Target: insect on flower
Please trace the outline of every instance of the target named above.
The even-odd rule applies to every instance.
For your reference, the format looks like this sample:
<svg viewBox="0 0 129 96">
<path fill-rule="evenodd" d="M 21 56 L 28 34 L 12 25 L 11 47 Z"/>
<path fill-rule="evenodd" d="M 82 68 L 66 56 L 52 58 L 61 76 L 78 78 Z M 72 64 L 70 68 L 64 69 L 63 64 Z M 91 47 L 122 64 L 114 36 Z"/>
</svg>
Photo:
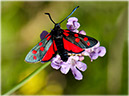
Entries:
<svg viewBox="0 0 129 96">
<path fill-rule="evenodd" d="M 75 7 L 77 8 L 74 8 L 72 12 L 64 19 L 60 22 L 59 23 L 55 23 L 52 19 L 49 13 L 44 13 L 49 16 L 50 20 L 55 24 L 54 28 L 52 29 L 50 33 L 45 36 L 46 37 L 42 39 L 35 47 L 31 49 L 29 53 L 27 55 L 25 59 L 26 62 L 35 63 L 39 61 L 44 62 L 50 61 L 53 57 L 55 57 L 57 53 L 60 55 L 62 61 L 63 60 L 65 62 L 67 61 L 69 57 L 68 53 L 80 54 L 81 53 L 87 49 L 94 47 L 98 42 L 97 40 L 91 37 L 77 33 L 70 31 L 72 30 L 66 29 L 61 29 L 60 24 L 65 20 L 72 15 L 79 6 Z"/>
</svg>

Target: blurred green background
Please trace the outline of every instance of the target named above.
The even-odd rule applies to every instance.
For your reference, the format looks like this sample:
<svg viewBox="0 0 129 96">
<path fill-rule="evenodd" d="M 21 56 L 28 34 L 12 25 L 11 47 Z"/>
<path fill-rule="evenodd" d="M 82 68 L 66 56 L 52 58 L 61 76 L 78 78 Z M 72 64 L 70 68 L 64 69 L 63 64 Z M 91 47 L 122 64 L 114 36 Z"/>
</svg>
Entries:
<svg viewBox="0 0 129 96">
<path fill-rule="evenodd" d="M 1 61 L 2 59 L 1 68 L 1 82 L 2 94 L 8 91 L 22 80 L 29 74 L 42 65 L 41 63 L 31 64 L 24 62 L 25 57 L 31 48 L 37 44 L 40 40 L 40 33 L 44 30 L 50 31 L 54 27 L 53 23 L 49 20 L 48 16 L 44 15 L 45 12 L 49 12 L 56 23 L 65 18 L 73 9 L 75 7 L 79 5 L 80 6 L 72 16 L 73 17 L 77 17 L 81 26 L 78 30 L 85 30 L 88 35 L 93 37 L 100 41 L 101 46 L 105 46 L 107 51 L 106 55 L 103 58 L 99 57 L 96 61 L 91 62 L 89 57 L 85 57 L 84 63 L 85 62 L 89 68 L 84 72 L 82 72 L 84 78 L 80 81 L 75 80 L 71 72 L 66 75 L 61 74 L 61 72 L 53 69 L 50 65 L 33 78 L 22 87 L 13 94 L 18 95 L 52 95 L 50 94 L 57 95 L 101 95 L 114 94 L 118 95 L 122 94 L 124 95 L 128 94 L 128 57 L 127 53 L 128 53 L 127 43 L 128 35 L 127 36 L 128 28 L 127 24 L 128 22 L 128 2 L 121 2 L 123 1 L 117 2 L 102 2 L 96 1 L 90 2 L 85 1 L 79 2 L 80 1 L 58 2 L 54 1 L 48 2 L 42 2 L 32 1 L 24 2 L 26 1 L 21 2 L 7 1 L 6 2 L 2 1 L 1 4 L 1 46 Z M 67 29 L 66 28 L 67 19 L 61 25 L 63 29 Z"/>
</svg>

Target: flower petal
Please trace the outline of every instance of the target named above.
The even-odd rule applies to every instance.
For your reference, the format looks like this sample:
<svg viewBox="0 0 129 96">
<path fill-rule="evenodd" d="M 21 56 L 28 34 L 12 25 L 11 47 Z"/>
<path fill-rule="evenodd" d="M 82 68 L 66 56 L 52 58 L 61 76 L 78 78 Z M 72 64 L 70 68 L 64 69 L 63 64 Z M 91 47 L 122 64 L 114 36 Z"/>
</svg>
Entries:
<svg viewBox="0 0 129 96">
<path fill-rule="evenodd" d="M 60 61 L 61 63 L 61 59 L 59 55 L 57 55 L 51 59 L 51 62 L 55 61 L 53 62 L 57 61 Z"/>
<path fill-rule="evenodd" d="M 43 31 L 40 35 L 40 39 L 42 40 L 48 33 L 47 31 Z"/>
<path fill-rule="evenodd" d="M 104 47 L 99 47 L 98 55 L 102 57 L 106 54 L 106 48 Z"/>
<path fill-rule="evenodd" d="M 94 60 L 98 58 L 98 54 L 97 53 L 93 51 L 94 52 L 91 52 L 89 57 L 91 58 L 91 61 Z"/>
<path fill-rule="evenodd" d="M 57 70 L 61 67 L 61 64 L 60 63 L 52 62 L 51 65 L 51 67 Z"/>
<path fill-rule="evenodd" d="M 78 61 L 79 60 L 79 56 L 75 56 L 77 55 L 73 56 L 70 56 L 68 59 L 67 63 L 71 64 L 73 61 Z"/>
<path fill-rule="evenodd" d="M 88 50 L 84 50 L 86 51 L 82 52 L 82 55 L 87 56 L 89 56 L 89 54 Z"/>
<path fill-rule="evenodd" d="M 85 71 L 87 69 L 87 65 L 85 63 L 78 61 L 76 63 L 77 68 L 82 71 Z"/>
<path fill-rule="evenodd" d="M 67 74 L 68 73 L 70 69 L 70 65 L 66 63 L 64 63 L 61 65 L 61 69 L 60 69 L 63 74 Z"/>
<path fill-rule="evenodd" d="M 73 76 L 74 74 L 75 79 L 80 80 L 84 79 L 83 78 L 83 76 L 80 71 L 77 70 L 76 67 L 73 67 L 71 68 L 72 72 Z"/>
<path fill-rule="evenodd" d="M 86 32 L 84 30 L 82 30 L 78 32 L 80 33 L 78 34 L 86 35 Z"/>
<path fill-rule="evenodd" d="M 79 56 L 79 61 L 83 61 L 84 60 L 84 56 Z"/>
<path fill-rule="evenodd" d="M 69 17 L 67 24 L 66 25 L 68 29 L 74 32 L 78 33 L 80 31 L 76 30 L 80 27 L 80 23 L 76 22 L 79 20 L 75 17 L 71 17 L 70 19 Z"/>
<path fill-rule="evenodd" d="M 80 27 L 80 23 L 79 23 L 75 21 L 73 22 L 74 28 L 74 29 L 78 29 Z"/>
<path fill-rule="evenodd" d="M 76 30 L 71 30 L 72 32 L 79 33 L 79 31 L 75 29 Z"/>
<path fill-rule="evenodd" d="M 73 25 L 74 24 L 69 24 L 67 23 L 66 27 L 67 25 L 67 29 L 71 30 L 71 31 L 75 29 Z"/>
<path fill-rule="evenodd" d="M 51 61 L 52 63 L 51 64 L 52 68 L 57 69 L 57 70 L 61 67 L 62 61 L 59 55 L 56 55 Z"/>
<path fill-rule="evenodd" d="M 70 17 L 68 20 L 68 22 L 78 21 L 79 20 L 75 17 Z"/>
<path fill-rule="evenodd" d="M 79 60 L 79 56 L 76 56 L 76 55 L 72 57 L 74 60 L 78 61 Z"/>
</svg>

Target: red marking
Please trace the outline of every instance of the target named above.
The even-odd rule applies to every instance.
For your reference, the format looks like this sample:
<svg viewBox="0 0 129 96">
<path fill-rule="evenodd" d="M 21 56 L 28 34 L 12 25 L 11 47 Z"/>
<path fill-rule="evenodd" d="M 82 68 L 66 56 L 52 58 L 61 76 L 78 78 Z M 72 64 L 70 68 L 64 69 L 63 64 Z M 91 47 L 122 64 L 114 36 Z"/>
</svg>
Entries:
<svg viewBox="0 0 129 96">
<path fill-rule="evenodd" d="M 49 36 L 47 35 L 50 35 L 50 33 L 48 33 L 45 37 L 45 38 Z"/>
<path fill-rule="evenodd" d="M 86 37 L 85 36 L 84 41 L 87 41 L 89 39 Z"/>
<path fill-rule="evenodd" d="M 34 50 L 33 49 L 32 53 L 35 54 L 38 52 Z"/>
<path fill-rule="evenodd" d="M 43 51 L 44 51 L 44 47 L 40 47 L 40 50 Z"/>
<path fill-rule="evenodd" d="M 50 40 L 51 36 L 50 35 L 47 39 L 47 41 Z"/>
<path fill-rule="evenodd" d="M 68 51 L 71 51 L 75 53 L 79 53 L 85 50 L 83 50 L 83 49 L 74 44 L 67 40 L 63 38 L 64 48 L 65 49 Z"/>
<path fill-rule="evenodd" d="M 87 42 L 87 45 L 90 46 L 90 42 Z"/>
<path fill-rule="evenodd" d="M 63 34 L 66 36 L 69 36 L 69 34 L 64 32 Z"/>
<path fill-rule="evenodd" d="M 71 32 L 68 30 L 64 30 L 64 32 Z"/>
<path fill-rule="evenodd" d="M 54 53 L 55 55 L 55 52 L 53 48 L 53 44 L 55 43 L 52 43 L 45 55 L 42 60 L 43 61 L 49 61 L 52 57 Z M 55 50 L 57 50 L 56 48 Z M 55 47 L 54 46 L 54 48 L 55 48 Z"/>
<path fill-rule="evenodd" d="M 78 37 L 78 34 L 74 34 L 75 37 Z"/>
<path fill-rule="evenodd" d="M 78 43 L 80 40 L 81 39 L 77 38 L 74 40 Z"/>
<path fill-rule="evenodd" d="M 40 42 L 39 45 L 40 46 L 44 43 Z"/>
<path fill-rule="evenodd" d="M 57 51 L 57 46 L 56 48 L 55 40 L 53 40 L 54 48 L 55 51 Z"/>
<path fill-rule="evenodd" d="M 38 58 L 35 56 L 33 56 L 33 59 L 36 60 Z"/>
</svg>

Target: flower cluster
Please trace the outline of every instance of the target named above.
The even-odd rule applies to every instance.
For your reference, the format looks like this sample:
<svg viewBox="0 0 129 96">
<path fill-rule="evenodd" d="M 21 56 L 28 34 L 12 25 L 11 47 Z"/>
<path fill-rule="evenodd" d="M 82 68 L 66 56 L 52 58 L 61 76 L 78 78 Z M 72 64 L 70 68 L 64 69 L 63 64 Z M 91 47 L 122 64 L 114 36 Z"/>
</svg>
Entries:
<svg viewBox="0 0 129 96">
<path fill-rule="evenodd" d="M 56 54 L 56 58 L 55 56 L 51 61 L 52 61 L 51 65 L 54 69 L 58 70 L 60 67 L 60 71 L 64 74 L 67 74 L 71 68 L 71 70 L 73 75 L 74 75 L 75 79 L 80 80 L 81 80 L 83 76 L 82 75 L 80 71 L 85 71 L 87 69 L 87 65 L 84 63 L 83 63 L 80 61 L 78 56 L 70 56 L 67 61 L 68 62 L 63 62 L 58 54 L 57 56 Z"/>
<path fill-rule="evenodd" d="M 74 54 L 68 53 L 69 56 L 70 54 L 70 56 L 67 61 L 68 62 L 64 62 L 62 61 L 60 56 L 58 55 L 57 55 L 51 60 L 52 64 L 51 62 L 52 69 L 53 68 L 57 70 L 60 69 L 60 70 L 63 74 L 67 74 L 71 69 L 72 73 L 74 76 L 76 80 L 80 80 L 84 77 L 83 76 L 80 71 L 85 71 L 87 69 L 87 65 L 86 64 L 82 62 L 80 62 L 84 60 L 84 56 L 89 56 L 91 58 L 91 62 L 92 61 L 98 58 L 98 56 L 102 57 L 106 54 L 106 50 L 105 47 L 101 46 L 100 45 L 99 41 L 98 44 L 97 43 L 94 47 L 87 49 L 80 54 Z M 75 17 L 71 17 L 70 19 L 69 17 L 67 24 L 67 28 L 73 32 L 80 33 L 78 34 L 86 35 L 86 32 L 83 30 L 79 31 L 78 28 L 80 27 L 80 23 L 79 23 L 77 18 Z M 49 34 L 45 31 L 43 31 L 40 36 L 41 39 L 43 39 L 45 35 Z"/>
</svg>

